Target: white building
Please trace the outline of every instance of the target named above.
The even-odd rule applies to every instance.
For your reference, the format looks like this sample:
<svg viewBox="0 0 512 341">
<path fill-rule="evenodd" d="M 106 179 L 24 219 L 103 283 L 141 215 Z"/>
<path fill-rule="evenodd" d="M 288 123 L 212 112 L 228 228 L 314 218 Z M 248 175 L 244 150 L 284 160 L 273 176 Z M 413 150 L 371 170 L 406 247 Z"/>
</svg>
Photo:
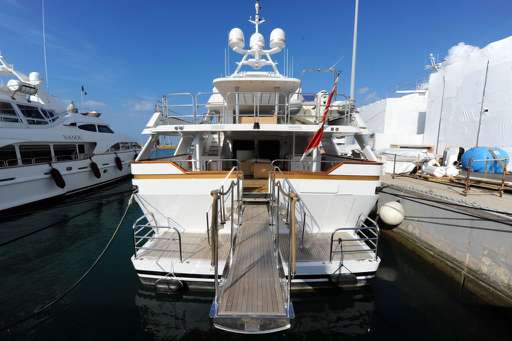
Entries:
<svg viewBox="0 0 512 341">
<path fill-rule="evenodd" d="M 393 145 L 399 145 L 416 146 L 423 145 L 427 104 L 427 90 L 418 90 L 397 98 L 389 98 L 378 101 L 360 108 L 360 114 L 370 130 L 374 133 L 373 142 L 373 146 L 375 150 L 379 150 L 387 148 Z"/>
<path fill-rule="evenodd" d="M 375 135 L 374 148 L 378 150 L 395 145 L 431 145 L 439 155 L 448 146 L 460 146 L 467 149 L 476 145 L 505 147 L 507 149 L 512 146 L 512 90 L 512 36 L 492 43 L 481 49 L 477 47 L 460 43 L 450 49 L 444 62 L 436 65 L 435 70 L 429 77 L 427 92 L 417 92 L 402 97 L 385 99 L 359 108 L 361 115 Z"/>
</svg>

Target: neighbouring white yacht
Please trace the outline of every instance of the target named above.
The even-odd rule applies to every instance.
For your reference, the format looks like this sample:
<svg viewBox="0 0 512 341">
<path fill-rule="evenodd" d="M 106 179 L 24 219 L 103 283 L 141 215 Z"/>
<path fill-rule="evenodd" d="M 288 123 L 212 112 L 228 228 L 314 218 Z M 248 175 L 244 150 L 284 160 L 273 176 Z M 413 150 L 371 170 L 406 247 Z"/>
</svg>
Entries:
<svg viewBox="0 0 512 341">
<path fill-rule="evenodd" d="M 234 27 L 229 34 L 229 47 L 243 56 L 232 74 L 213 80 L 213 93 L 179 93 L 166 95 L 142 132 L 149 137 L 132 166 L 133 183 L 139 188 L 135 198 L 144 214 L 133 225 L 135 255 L 131 259 L 140 279 L 145 284 L 172 290 L 183 286 L 188 289 L 213 288 L 215 292 L 210 312 L 215 327 L 238 333 L 266 333 L 290 328 L 290 321 L 294 316 L 292 290 L 364 285 L 374 277 L 380 262 L 377 252 L 379 226 L 368 216 L 376 204 L 382 167 L 367 144 L 369 131 L 349 101 L 336 101 L 336 89 L 308 94 L 301 92 L 301 80 L 281 73 L 272 56 L 285 48 L 285 32 L 278 27 L 271 32 L 269 48 L 265 48 L 265 38 L 258 28 L 264 21 L 260 16 L 260 6 L 257 1 L 255 17 L 249 21 L 256 27 L 246 50 L 243 30 Z M 342 139 L 358 141 L 363 159 L 340 154 L 337 144 Z M 173 157 L 156 157 L 158 148 L 173 138 L 180 139 Z M 313 136 L 322 138 L 309 155 L 303 155 Z"/>
<path fill-rule="evenodd" d="M 0 56 L 0 77 L 10 79 L 0 86 L 0 211 L 58 196 L 66 195 L 119 179 L 130 174 L 130 163 L 141 149 L 138 143 L 115 133 L 100 117 L 100 113 L 95 112 L 79 113 L 73 104 L 66 110 L 58 100 L 45 92 L 42 87 L 42 82 L 37 72 L 32 72 L 28 76 L 18 71 L 11 65 L 7 63 L 4 57 Z"/>
</svg>

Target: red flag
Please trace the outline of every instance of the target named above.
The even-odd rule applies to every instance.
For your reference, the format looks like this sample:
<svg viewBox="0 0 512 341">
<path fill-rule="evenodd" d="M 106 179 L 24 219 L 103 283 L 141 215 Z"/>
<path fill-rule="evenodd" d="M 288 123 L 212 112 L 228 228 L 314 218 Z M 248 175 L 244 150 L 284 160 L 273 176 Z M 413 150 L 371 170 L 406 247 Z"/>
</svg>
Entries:
<svg viewBox="0 0 512 341">
<path fill-rule="evenodd" d="M 325 108 L 323 112 L 322 117 L 321 124 L 319 128 L 315 133 L 313 137 L 308 144 L 301 158 L 301 161 L 316 148 L 319 146 L 323 136 L 324 128 L 327 117 L 328 112 L 335 92 L 336 92 L 338 80 L 339 80 L 339 72 L 333 84 L 333 86 L 327 100 Z"/>
</svg>

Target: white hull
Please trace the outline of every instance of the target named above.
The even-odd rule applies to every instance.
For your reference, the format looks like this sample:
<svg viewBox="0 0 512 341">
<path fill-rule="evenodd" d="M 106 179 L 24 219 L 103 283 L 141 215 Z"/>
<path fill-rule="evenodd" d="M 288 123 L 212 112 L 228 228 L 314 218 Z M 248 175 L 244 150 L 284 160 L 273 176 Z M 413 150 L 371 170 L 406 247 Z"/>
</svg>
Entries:
<svg viewBox="0 0 512 341">
<path fill-rule="evenodd" d="M 8 209 L 38 201 L 72 193 L 119 179 L 130 174 L 130 163 L 135 155 L 135 151 L 127 151 L 117 153 L 123 164 L 123 169 L 119 171 L 114 160 L 115 154 L 109 154 L 97 155 L 93 157 L 93 161 L 97 164 L 101 172 L 101 178 L 96 178 L 91 170 L 90 165 L 91 161 L 89 159 L 83 160 L 65 161 L 52 163 L 52 166 L 60 172 L 66 184 L 64 188 L 59 188 L 49 173 L 51 168 L 46 164 L 42 164 L 18 167 L 0 168 L 0 210 Z"/>
</svg>

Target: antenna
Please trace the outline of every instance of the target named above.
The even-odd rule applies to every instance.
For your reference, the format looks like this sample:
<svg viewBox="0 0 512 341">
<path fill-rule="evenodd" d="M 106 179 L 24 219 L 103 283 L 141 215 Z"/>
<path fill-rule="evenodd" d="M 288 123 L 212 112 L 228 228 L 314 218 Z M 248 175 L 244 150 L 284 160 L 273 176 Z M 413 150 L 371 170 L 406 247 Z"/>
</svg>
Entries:
<svg viewBox="0 0 512 341">
<path fill-rule="evenodd" d="M 43 45 L 43 57 L 44 61 L 45 79 L 46 86 L 48 93 L 49 91 L 49 82 L 48 75 L 47 54 L 46 38 L 45 19 L 45 4 L 44 0 L 41 0 L 42 14 L 42 25 Z"/>
<path fill-rule="evenodd" d="M 441 67 L 441 63 L 438 63 L 436 58 L 433 53 L 430 53 L 429 55 L 429 59 L 430 65 L 428 65 L 424 68 L 429 69 L 435 71 L 439 71 Z"/>
</svg>

